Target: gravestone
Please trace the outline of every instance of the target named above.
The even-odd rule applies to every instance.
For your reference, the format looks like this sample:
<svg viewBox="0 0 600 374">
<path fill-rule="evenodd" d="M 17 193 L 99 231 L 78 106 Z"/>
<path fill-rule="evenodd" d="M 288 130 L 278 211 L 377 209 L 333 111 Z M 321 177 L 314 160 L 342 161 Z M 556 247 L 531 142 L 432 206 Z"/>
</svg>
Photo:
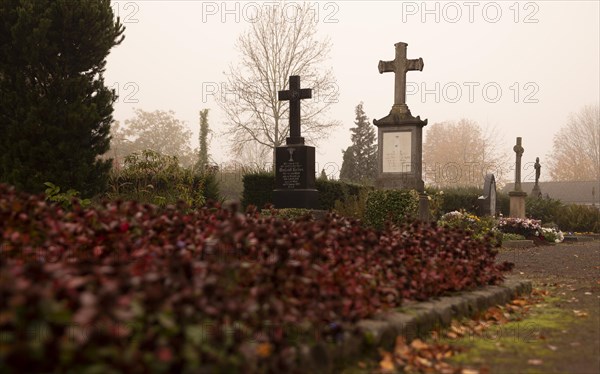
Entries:
<svg viewBox="0 0 600 374">
<path fill-rule="evenodd" d="M 478 198 L 479 208 L 479 216 L 490 216 L 494 217 L 496 214 L 496 205 L 497 201 L 495 176 L 492 174 L 487 174 L 484 179 L 483 195 Z"/>
<path fill-rule="evenodd" d="M 517 136 L 516 140 L 516 145 L 512 148 L 516 154 L 515 174 L 515 178 L 514 191 L 509 191 L 510 203 L 510 217 L 521 218 L 525 218 L 525 197 L 528 195 L 522 191 L 521 178 L 521 159 L 524 152 L 524 148 L 522 146 L 522 138 Z"/>
<path fill-rule="evenodd" d="M 289 76 L 289 90 L 278 91 L 278 99 L 281 101 L 285 100 L 289 101 L 289 114 L 290 136 L 286 140 L 286 146 L 275 147 L 275 188 L 273 192 L 273 203 L 276 208 L 295 208 L 318 209 L 318 192 L 315 187 L 315 148 L 304 144 L 304 139 L 301 135 L 300 118 L 300 100 L 312 98 L 312 89 L 300 89 L 300 76 Z"/>
<path fill-rule="evenodd" d="M 531 196 L 535 198 L 542 198 L 542 194 L 541 190 L 539 186 L 539 181 L 541 170 L 541 165 L 539 162 L 539 157 L 536 157 L 536 163 L 534 164 L 535 174 L 535 183 L 531 193 Z"/>
<path fill-rule="evenodd" d="M 419 116 L 413 117 L 406 103 L 406 72 L 415 70 L 422 71 L 424 64 L 422 58 L 416 59 L 407 59 L 407 43 L 400 42 L 395 44 L 395 58 L 391 61 L 379 61 L 378 69 L 380 73 L 393 72 L 395 76 L 394 83 L 394 103 L 390 112 L 387 116 L 378 120 L 373 120 L 374 125 L 378 127 L 378 171 L 375 184 L 377 188 L 388 189 L 413 189 L 419 192 L 420 197 L 419 210 L 419 218 L 423 220 L 429 220 L 428 198 L 424 191 L 424 183 L 422 179 L 422 128 L 427 125 L 427 120 L 421 120 Z"/>
</svg>

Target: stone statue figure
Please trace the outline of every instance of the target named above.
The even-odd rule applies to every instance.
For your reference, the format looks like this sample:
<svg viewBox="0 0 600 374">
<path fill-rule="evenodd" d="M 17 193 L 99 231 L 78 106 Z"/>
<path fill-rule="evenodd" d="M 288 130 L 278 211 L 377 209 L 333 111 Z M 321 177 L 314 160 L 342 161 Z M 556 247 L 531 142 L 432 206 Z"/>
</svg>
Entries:
<svg viewBox="0 0 600 374">
<path fill-rule="evenodd" d="M 539 157 L 536 157 L 536 161 L 534 165 L 535 173 L 535 181 L 534 186 L 531 193 L 531 196 L 535 198 L 542 198 L 542 193 L 539 184 L 539 182 L 541 167 L 539 160 Z"/>
<path fill-rule="evenodd" d="M 541 165 L 539 162 L 539 157 L 536 157 L 536 161 L 534 165 L 535 171 L 535 184 L 537 185 L 539 182 L 540 175 Z"/>
</svg>

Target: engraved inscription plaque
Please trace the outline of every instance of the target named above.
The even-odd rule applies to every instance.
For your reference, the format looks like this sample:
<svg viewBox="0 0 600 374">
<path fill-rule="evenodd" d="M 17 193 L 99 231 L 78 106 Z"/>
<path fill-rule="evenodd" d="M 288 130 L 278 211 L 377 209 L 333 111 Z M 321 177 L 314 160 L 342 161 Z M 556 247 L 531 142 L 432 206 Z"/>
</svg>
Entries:
<svg viewBox="0 0 600 374">
<path fill-rule="evenodd" d="M 382 171 L 385 173 L 390 173 L 411 172 L 411 163 L 412 145 L 411 132 L 405 131 L 398 132 L 383 132 L 383 167 Z"/>
<path fill-rule="evenodd" d="M 282 180 L 282 187 L 284 188 L 291 189 L 300 188 L 302 184 L 301 180 L 304 171 L 301 163 L 294 161 L 287 161 L 282 164 L 278 170 L 281 176 Z"/>
</svg>

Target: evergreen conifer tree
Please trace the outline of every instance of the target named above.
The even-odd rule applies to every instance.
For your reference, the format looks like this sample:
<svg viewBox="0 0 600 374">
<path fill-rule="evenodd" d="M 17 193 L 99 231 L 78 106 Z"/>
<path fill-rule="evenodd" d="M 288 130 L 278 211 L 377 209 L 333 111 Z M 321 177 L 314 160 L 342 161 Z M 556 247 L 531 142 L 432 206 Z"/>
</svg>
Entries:
<svg viewBox="0 0 600 374">
<path fill-rule="evenodd" d="M 10 183 L 22 190 L 36 193 L 44 190 L 44 182 L 51 182 L 65 189 L 76 189 L 84 196 L 90 196 L 104 190 L 112 160 L 100 160 L 99 156 L 107 152 L 109 145 L 113 106 L 116 96 L 115 91 L 105 86 L 103 75 L 109 50 L 122 42 L 124 28 L 117 17 L 116 21 L 109 0 L 0 0 L 0 182 Z"/>
<path fill-rule="evenodd" d="M 343 152 L 343 162 L 340 174 L 340 179 L 358 183 L 371 184 L 377 176 L 377 146 L 375 128 L 371 126 L 363 109 L 363 103 L 361 102 L 356 106 L 355 111 L 356 116 L 355 123 L 356 126 L 350 129 L 352 136 L 351 135 L 352 144 Z"/>
</svg>

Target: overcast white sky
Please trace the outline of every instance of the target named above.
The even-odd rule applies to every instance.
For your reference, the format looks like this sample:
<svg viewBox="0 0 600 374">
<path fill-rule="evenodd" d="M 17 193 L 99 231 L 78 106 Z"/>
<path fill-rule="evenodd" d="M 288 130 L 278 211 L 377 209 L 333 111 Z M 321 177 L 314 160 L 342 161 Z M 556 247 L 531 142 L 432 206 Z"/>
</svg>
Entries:
<svg viewBox="0 0 600 374">
<path fill-rule="evenodd" d="M 349 128 L 353 126 L 355 106 L 361 101 L 370 120 L 387 116 L 393 102 L 393 73 L 378 74 L 378 61 L 394 59 L 394 43 L 401 41 L 408 43 L 408 58 L 423 58 L 425 66 L 422 72 L 409 72 L 407 102 L 413 114 L 430 120 L 424 131 L 433 123 L 466 118 L 497 128 L 502 141 L 511 155 L 516 136 L 522 136 L 524 149 L 523 163 L 533 163 L 538 155 L 543 165 L 547 154 L 551 153 L 553 136 L 566 121 L 570 112 L 578 111 L 582 106 L 600 102 L 600 1 L 458 1 L 454 2 L 388 1 L 320 1 L 310 3 L 319 16 L 319 35 L 330 36 L 333 46 L 330 62 L 339 85 L 339 102 L 332 107 L 329 116 L 344 123 L 328 140 L 317 145 L 317 163 L 332 173 L 342 164 L 342 150 L 351 144 Z M 124 42 L 109 54 L 105 83 L 119 89 L 120 99 L 115 105 L 114 118 L 122 122 L 132 117 L 134 107 L 146 110 L 173 110 L 178 118 L 185 121 L 194 133 L 192 145 L 197 146 L 198 110 L 210 107 L 209 124 L 217 135 L 222 129 L 222 114 L 209 90 L 225 82 L 224 70 L 238 57 L 234 44 L 242 31 L 250 25 L 252 11 L 264 2 L 180 1 L 113 1 L 113 9 L 118 12 L 126 27 Z M 225 143 L 218 135 L 211 144 L 211 153 L 219 164 L 230 159 Z"/>
</svg>

